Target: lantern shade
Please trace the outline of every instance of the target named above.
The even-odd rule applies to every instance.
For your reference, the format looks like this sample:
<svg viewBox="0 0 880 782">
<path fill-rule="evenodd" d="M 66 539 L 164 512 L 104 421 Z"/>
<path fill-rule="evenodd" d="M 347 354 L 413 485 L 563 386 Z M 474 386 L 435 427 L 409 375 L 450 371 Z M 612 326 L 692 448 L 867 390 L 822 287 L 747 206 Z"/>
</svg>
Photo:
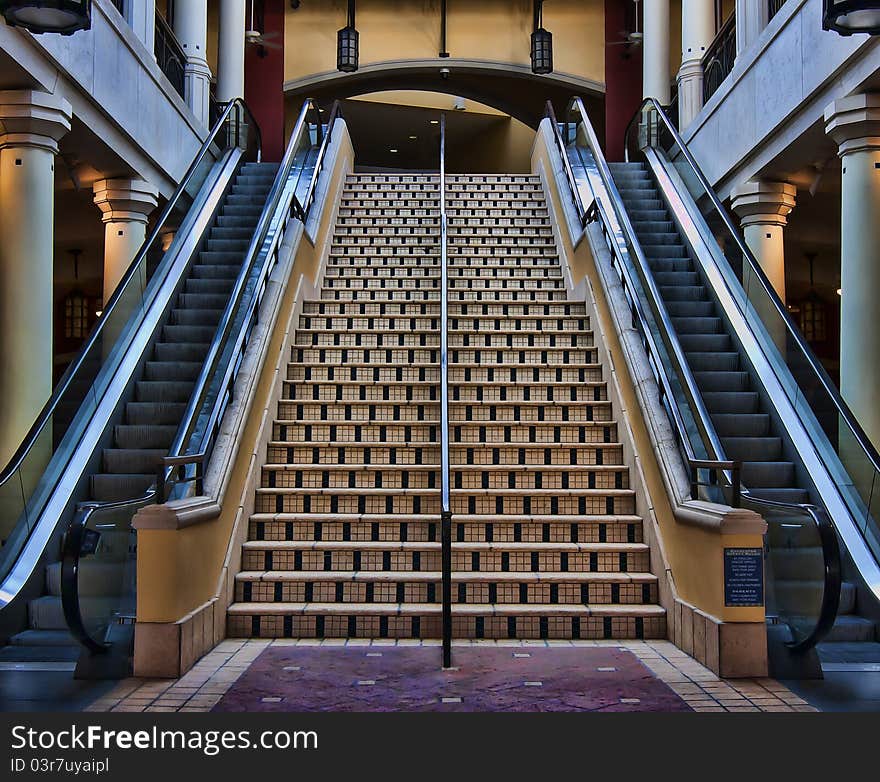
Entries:
<svg viewBox="0 0 880 782">
<path fill-rule="evenodd" d="M 353 27 L 346 27 L 339 30 L 337 36 L 337 69 L 344 72 L 353 72 L 358 69 L 359 55 L 359 32 Z"/>
<path fill-rule="evenodd" d="M 866 33 L 874 35 L 880 34 L 880 0 L 823 0 L 823 29 L 835 31 L 842 35 L 850 35 L 854 33 Z"/>
<path fill-rule="evenodd" d="M 63 35 L 69 35 L 80 30 L 90 30 L 91 0 L 0 0 L 0 10 L 8 25 L 22 27 L 35 34 L 48 33 L 59 33 Z"/>
<path fill-rule="evenodd" d="M 544 28 L 540 28 L 531 33 L 531 60 L 532 72 L 536 74 L 550 74 L 553 70 L 552 34 Z"/>
</svg>

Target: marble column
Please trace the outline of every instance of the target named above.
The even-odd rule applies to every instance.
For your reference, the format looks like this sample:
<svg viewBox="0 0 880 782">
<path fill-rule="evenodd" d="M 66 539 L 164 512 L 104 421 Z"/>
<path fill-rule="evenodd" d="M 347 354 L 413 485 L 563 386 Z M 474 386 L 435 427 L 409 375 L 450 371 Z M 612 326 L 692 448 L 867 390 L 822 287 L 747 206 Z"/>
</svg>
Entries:
<svg viewBox="0 0 880 782">
<path fill-rule="evenodd" d="M 0 401 L 0 464 L 6 466 L 51 394 L 53 385 L 53 286 L 55 159 L 60 138 L 69 131 L 72 111 L 68 100 L 54 94 L 29 90 L 0 91 Z"/>
<path fill-rule="evenodd" d="M 703 75 L 702 58 L 715 35 L 715 13 L 713 0 L 682 0 L 682 58 L 680 70 L 677 75 L 678 91 L 679 126 L 682 130 L 688 126 L 703 106 Z"/>
<path fill-rule="evenodd" d="M 219 13 L 219 35 L 216 97 L 219 102 L 226 103 L 236 98 L 244 98 L 245 20 L 245 0 L 220 0 Z"/>
<path fill-rule="evenodd" d="M 751 47 L 768 23 L 769 12 L 767 0 L 736 0 L 735 8 L 736 20 L 736 54 L 737 58 L 745 51 Z"/>
<path fill-rule="evenodd" d="M 174 32 L 180 43 L 186 56 L 184 71 L 185 101 L 197 118 L 207 127 L 209 122 L 210 86 L 211 72 L 206 59 L 207 29 L 207 0 L 186 0 L 175 3 L 173 23 Z"/>
<path fill-rule="evenodd" d="M 103 301 L 105 306 L 145 240 L 148 218 L 157 205 L 159 190 L 143 180 L 133 179 L 104 179 L 93 184 L 94 201 L 101 211 L 105 229 L 103 280 Z"/>
<path fill-rule="evenodd" d="M 667 106 L 670 101 L 670 76 L 669 72 L 670 52 L 670 21 L 669 0 L 643 0 L 643 97 L 653 97 L 662 105 Z"/>
<path fill-rule="evenodd" d="M 880 93 L 851 95 L 835 101 L 824 110 L 826 131 L 837 144 L 842 167 L 841 204 L 841 297 L 840 391 L 874 446 L 880 447 L 880 405 L 876 399 L 880 382 L 880 329 L 877 316 L 880 311 Z"/>
<path fill-rule="evenodd" d="M 126 5 L 126 13 L 127 21 L 132 30 L 147 49 L 151 55 L 155 56 L 154 47 L 156 20 L 155 0 L 130 0 Z"/>
<path fill-rule="evenodd" d="M 785 282 L 784 229 L 787 223 L 787 218 L 795 206 L 797 190 L 795 186 L 788 183 L 762 180 L 758 181 L 752 180 L 733 189 L 732 196 L 732 208 L 739 218 L 746 242 L 782 301 L 786 301 Z"/>
</svg>

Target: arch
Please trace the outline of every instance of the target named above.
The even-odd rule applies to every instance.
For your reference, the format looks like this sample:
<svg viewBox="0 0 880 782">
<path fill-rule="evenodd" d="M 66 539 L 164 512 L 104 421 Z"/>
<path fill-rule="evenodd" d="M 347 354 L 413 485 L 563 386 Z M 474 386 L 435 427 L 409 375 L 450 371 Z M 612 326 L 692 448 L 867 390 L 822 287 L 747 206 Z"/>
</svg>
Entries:
<svg viewBox="0 0 880 782">
<path fill-rule="evenodd" d="M 482 103 L 504 112 L 535 129 L 544 115 L 545 102 L 551 99 L 557 112 L 561 112 L 573 95 L 581 96 L 598 127 L 603 127 L 604 84 L 564 73 L 537 76 L 521 64 L 450 58 L 443 59 L 387 61 L 365 65 L 354 73 L 324 72 L 284 83 L 285 98 L 292 101 L 311 97 L 322 103 L 366 93 L 393 90 L 414 90 L 436 92 L 459 96 Z M 441 76 L 441 69 L 448 69 L 448 78 Z"/>
</svg>

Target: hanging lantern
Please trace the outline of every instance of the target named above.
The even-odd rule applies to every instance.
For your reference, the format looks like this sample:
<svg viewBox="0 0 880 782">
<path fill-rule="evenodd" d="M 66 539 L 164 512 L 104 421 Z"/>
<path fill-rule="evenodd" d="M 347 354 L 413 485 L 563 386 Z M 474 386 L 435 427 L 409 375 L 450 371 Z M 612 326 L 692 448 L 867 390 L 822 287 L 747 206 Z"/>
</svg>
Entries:
<svg viewBox="0 0 880 782">
<path fill-rule="evenodd" d="M 48 33 L 58 33 L 64 35 L 69 35 L 80 30 L 90 30 L 91 0 L 0 0 L 0 11 L 8 25 L 23 28 L 35 34 Z"/>
<path fill-rule="evenodd" d="M 531 67 L 533 73 L 542 75 L 551 73 L 553 69 L 552 42 L 552 34 L 542 27 L 542 12 L 543 0 L 534 0 L 534 30 L 531 36 Z"/>
<path fill-rule="evenodd" d="M 833 30 L 842 35 L 847 36 L 855 33 L 880 34 L 880 0 L 823 0 L 823 30 Z"/>
<path fill-rule="evenodd" d="M 337 32 L 337 69 L 344 72 L 353 72 L 358 69 L 359 53 L 359 34 L 355 27 L 355 0 L 349 0 L 348 7 L 347 26 Z"/>
</svg>

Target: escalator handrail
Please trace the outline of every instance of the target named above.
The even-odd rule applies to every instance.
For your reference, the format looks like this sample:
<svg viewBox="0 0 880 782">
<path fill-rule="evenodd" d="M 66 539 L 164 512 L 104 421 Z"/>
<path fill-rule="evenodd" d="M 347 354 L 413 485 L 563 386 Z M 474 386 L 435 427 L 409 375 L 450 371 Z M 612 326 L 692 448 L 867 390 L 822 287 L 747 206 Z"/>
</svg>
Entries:
<svg viewBox="0 0 880 782">
<path fill-rule="evenodd" d="M 299 143 L 308 129 L 307 116 L 314 112 L 318 118 L 319 137 L 324 146 L 339 110 L 334 106 L 326 136 L 322 136 L 321 124 L 316 105 L 310 98 L 304 104 L 259 220 L 228 303 L 221 319 L 172 445 L 158 472 L 158 481 L 141 496 L 114 502 L 81 502 L 66 532 L 62 548 L 62 606 L 68 628 L 81 645 L 93 653 L 106 653 L 110 648 L 110 643 L 92 636 L 82 616 L 78 581 L 83 533 L 93 514 L 103 511 L 135 507 L 155 502 L 164 502 L 166 482 L 174 470 L 195 462 L 200 481 L 202 467 L 208 456 L 205 442 L 214 431 L 225 410 L 224 389 L 230 393 L 235 374 L 225 380 L 210 412 L 210 422 L 200 443 L 201 447 L 199 454 L 182 456 L 181 452 L 189 442 L 211 388 L 218 364 L 224 352 L 245 291 L 286 187 L 294 162 Z M 248 307 L 248 313 L 238 334 L 238 342 L 247 341 L 267 276 L 274 266 L 272 259 L 284 229 L 280 226 L 275 235 L 272 248 L 266 253 L 259 283 L 255 288 Z M 292 203 L 287 210 L 298 210 L 294 186 L 291 191 Z M 226 371 L 229 376 L 232 365 L 239 366 L 231 359 Z"/>
<path fill-rule="evenodd" d="M 760 282 L 777 315 L 785 325 L 789 337 L 794 341 L 841 417 L 870 461 L 875 472 L 880 473 L 880 455 L 858 422 L 837 388 L 817 359 L 809 345 L 793 322 L 785 306 L 752 252 L 742 237 L 725 207 L 661 105 L 654 98 L 646 98 L 628 125 L 624 139 L 629 139 L 634 125 L 646 107 L 653 108 L 676 143 L 689 167 L 697 179 L 737 244 L 737 248 L 749 265 L 750 271 Z M 625 143 L 625 154 L 629 160 L 629 148 Z"/>
<path fill-rule="evenodd" d="M 168 497 L 167 482 L 195 483 L 199 494 L 206 466 L 240 366 L 240 360 L 256 320 L 262 292 L 277 259 L 277 251 L 286 224 L 292 213 L 304 222 L 313 197 L 320 165 L 332 133 L 332 126 L 341 115 L 336 104 L 324 135 L 317 105 L 312 99 L 306 99 L 302 108 L 238 276 L 193 390 L 173 443 L 158 472 L 157 500 L 164 503 Z M 295 194 L 296 187 L 290 189 L 290 203 L 283 204 L 282 200 L 300 143 L 309 131 L 309 114 L 316 116 L 321 148 L 316 159 L 314 172 L 302 203 Z M 271 247 L 266 250 L 264 262 L 239 330 L 233 335 L 233 328 L 241 310 L 244 295 L 265 243 L 274 218 L 279 209 L 283 209 L 284 222 L 275 233 Z M 207 421 L 197 444 L 191 442 L 211 390 L 216 387 L 218 393 L 208 412 Z M 216 386 L 215 379 L 221 359 L 234 339 L 235 358 L 229 358 L 222 384 Z M 193 464 L 196 473 L 187 476 L 186 469 Z"/>
<path fill-rule="evenodd" d="M 632 249 L 642 282 L 654 311 L 654 315 L 662 325 L 660 332 L 665 338 L 666 354 L 674 364 L 674 369 L 680 380 L 696 422 L 703 429 L 702 438 L 710 459 L 698 459 L 694 452 L 663 361 L 659 359 L 659 353 L 648 318 L 642 309 L 633 281 L 625 264 L 620 265 L 630 291 L 628 298 L 634 315 L 639 321 L 639 330 L 655 358 L 652 362 L 658 375 L 657 379 L 669 404 L 669 410 L 676 435 L 687 461 L 692 498 L 696 499 L 695 471 L 699 468 L 722 471 L 731 485 L 732 503 L 737 505 L 740 491 L 740 462 L 728 458 L 712 423 L 674 330 L 671 319 L 660 296 L 639 242 L 581 100 L 574 97 L 567 108 L 567 117 L 573 109 L 579 113 L 597 169 L 610 198 L 612 209 L 626 237 L 626 242 Z M 583 205 L 555 116 L 552 112 L 552 104 L 548 104 L 548 112 L 560 152 L 566 163 L 566 170 L 570 186 L 582 210 Z M 601 213 L 606 213 L 602 199 L 596 198 L 594 207 Z M 588 211 L 582 219 L 587 219 Z"/>
<path fill-rule="evenodd" d="M 817 620 L 811 631 L 805 637 L 786 644 L 795 652 L 803 652 L 815 646 L 831 629 L 839 608 L 841 577 L 841 556 L 835 529 L 826 509 L 821 505 L 810 503 L 790 503 L 753 496 L 747 486 L 740 486 L 741 498 L 754 505 L 777 510 L 789 510 L 799 512 L 810 517 L 816 526 L 823 553 L 824 579 L 822 603 Z M 625 138 L 629 138 L 634 123 L 646 106 L 651 105 L 661 114 L 670 132 L 674 133 L 676 140 L 705 189 L 711 196 L 716 207 L 722 214 L 731 232 L 735 236 L 744 255 L 748 255 L 754 267 L 760 268 L 739 237 L 724 209 L 660 105 L 652 98 L 645 100 L 633 119 L 628 125 Z M 704 407 L 701 403 L 694 411 L 696 419 L 704 417 L 702 426 L 714 432 L 714 427 Z M 671 338 L 678 343 L 671 320 L 667 319 L 662 321 L 663 332 L 671 332 Z M 586 114 L 578 98 L 571 102 L 576 103 L 586 120 Z M 651 296 L 660 296 L 652 283 L 649 287 Z M 688 366 L 686 383 L 694 382 Z M 601 166 L 597 159 L 600 170 L 607 166 L 602 155 Z M 587 121 L 585 125 L 589 136 L 592 130 Z M 612 200 L 620 196 L 614 188 Z M 765 289 L 770 283 L 763 274 Z M 700 393 L 697 397 L 702 401 Z"/>
<path fill-rule="evenodd" d="M 67 369 L 17 450 L 0 474 L 0 488 L 15 475 L 52 417 L 71 384 L 100 338 L 127 286 L 142 264 L 146 262 L 146 254 L 165 229 L 169 218 L 234 110 L 239 109 L 245 113 L 250 120 L 248 127 L 253 128 L 256 134 L 257 159 L 261 156 L 261 136 L 259 127 L 243 99 L 235 99 L 227 104 L 222 114 L 208 134 L 172 196 L 168 200 L 155 224 L 129 266 L 103 310 L 95 327 L 71 364 Z M 241 122 L 241 116 L 236 119 Z"/>
<path fill-rule="evenodd" d="M 130 507 L 136 504 L 151 504 L 156 496 L 156 487 L 151 487 L 143 496 L 133 500 L 128 499 L 114 502 L 84 502 L 79 504 L 65 533 L 62 544 L 61 567 L 61 600 L 65 621 L 72 636 L 91 653 L 104 653 L 110 649 L 110 643 L 94 638 L 86 626 L 81 610 L 78 579 L 84 532 L 94 512 Z"/>
</svg>

